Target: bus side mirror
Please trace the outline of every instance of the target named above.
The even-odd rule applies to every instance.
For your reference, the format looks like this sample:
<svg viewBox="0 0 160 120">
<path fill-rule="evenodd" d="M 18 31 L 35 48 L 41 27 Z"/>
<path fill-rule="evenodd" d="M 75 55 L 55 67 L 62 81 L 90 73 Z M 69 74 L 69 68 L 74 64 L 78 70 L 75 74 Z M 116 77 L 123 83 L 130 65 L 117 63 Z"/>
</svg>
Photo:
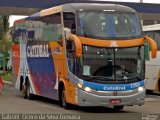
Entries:
<svg viewBox="0 0 160 120">
<path fill-rule="evenodd" d="M 75 52 L 77 58 L 78 56 L 78 58 L 82 57 L 82 44 L 80 40 L 76 35 L 70 34 L 69 37 L 69 41 L 73 41 L 75 45 Z"/>
<path fill-rule="evenodd" d="M 156 58 L 157 52 L 157 45 L 155 41 L 149 37 L 147 36 L 145 36 L 144 39 L 147 40 L 147 41 L 150 45 L 151 52 L 151 56 L 152 58 Z"/>
<path fill-rule="evenodd" d="M 67 28 L 64 28 L 65 39 L 68 40 L 69 40 L 69 36 L 71 33 L 71 29 Z"/>
</svg>

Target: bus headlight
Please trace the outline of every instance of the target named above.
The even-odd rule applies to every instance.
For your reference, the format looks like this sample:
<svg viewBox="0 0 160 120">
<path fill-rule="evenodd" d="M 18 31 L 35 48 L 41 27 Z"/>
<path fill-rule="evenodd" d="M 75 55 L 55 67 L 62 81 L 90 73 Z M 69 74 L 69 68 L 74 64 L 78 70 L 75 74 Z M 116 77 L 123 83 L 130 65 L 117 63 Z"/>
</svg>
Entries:
<svg viewBox="0 0 160 120">
<path fill-rule="evenodd" d="M 90 87 L 86 87 L 83 89 L 87 92 L 91 92 L 91 88 Z"/>
<path fill-rule="evenodd" d="M 143 87 L 139 87 L 138 90 L 140 92 L 141 92 L 145 89 Z"/>
<path fill-rule="evenodd" d="M 83 87 L 83 85 L 79 83 L 77 83 L 78 88 L 82 89 Z"/>
<path fill-rule="evenodd" d="M 82 84 L 81 83 L 77 83 L 77 87 L 87 92 L 92 92 L 92 89 L 90 87 L 86 87 Z"/>
</svg>

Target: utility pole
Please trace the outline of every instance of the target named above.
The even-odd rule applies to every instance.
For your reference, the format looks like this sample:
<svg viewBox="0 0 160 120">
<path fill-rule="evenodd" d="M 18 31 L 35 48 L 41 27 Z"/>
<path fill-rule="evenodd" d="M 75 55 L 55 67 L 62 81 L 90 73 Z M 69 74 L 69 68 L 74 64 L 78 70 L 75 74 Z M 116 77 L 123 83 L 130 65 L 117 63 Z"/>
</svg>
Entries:
<svg viewBox="0 0 160 120">
<path fill-rule="evenodd" d="M 143 20 L 141 20 L 141 24 L 143 27 Z M 143 0 L 140 0 L 140 3 L 143 3 Z"/>
</svg>

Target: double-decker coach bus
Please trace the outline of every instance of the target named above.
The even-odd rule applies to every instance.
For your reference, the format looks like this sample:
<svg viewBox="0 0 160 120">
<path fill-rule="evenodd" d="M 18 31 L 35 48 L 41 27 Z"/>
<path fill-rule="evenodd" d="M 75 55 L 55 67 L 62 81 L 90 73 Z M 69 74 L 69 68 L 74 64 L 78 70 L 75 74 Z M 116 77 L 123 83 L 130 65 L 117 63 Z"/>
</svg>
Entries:
<svg viewBox="0 0 160 120">
<path fill-rule="evenodd" d="M 108 106 L 117 109 L 123 109 L 124 106 L 137 105 L 143 105 L 145 97 L 145 89 L 144 85 L 145 71 L 144 42 L 146 39 L 151 45 L 152 57 L 156 57 L 156 51 L 157 47 L 155 42 L 148 37 L 143 37 L 139 19 L 135 10 L 125 6 L 112 4 L 84 3 L 70 3 L 43 10 L 29 17 L 15 21 L 13 29 L 13 42 L 12 51 L 14 67 L 13 72 L 14 79 L 16 84 L 16 88 L 23 91 L 26 98 L 31 99 L 32 95 L 42 96 L 60 101 L 60 104 L 65 108 L 69 107 L 70 104 L 81 106 Z"/>
<path fill-rule="evenodd" d="M 150 60 L 146 61 L 146 88 L 148 93 L 151 94 L 153 93 L 160 94 L 160 63 L 159 65 L 160 61 L 160 51 L 159 53 L 160 47 L 160 24 L 156 24 L 152 25 L 146 25 L 142 27 L 143 29 L 144 35 L 146 35 L 150 37 L 155 40 L 156 44 L 157 42 L 158 50 L 156 59 L 153 59 L 149 57 L 149 59 Z"/>
</svg>

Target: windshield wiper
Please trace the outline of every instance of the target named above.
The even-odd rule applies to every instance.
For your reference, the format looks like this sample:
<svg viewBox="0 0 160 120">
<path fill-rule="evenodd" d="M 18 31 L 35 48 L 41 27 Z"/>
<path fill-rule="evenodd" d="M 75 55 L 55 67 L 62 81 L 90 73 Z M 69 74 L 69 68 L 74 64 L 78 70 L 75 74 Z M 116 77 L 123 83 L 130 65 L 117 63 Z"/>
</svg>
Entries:
<svg viewBox="0 0 160 120">
<path fill-rule="evenodd" d="M 146 77 L 143 75 L 139 75 L 135 77 L 138 79 L 144 79 Z"/>
<path fill-rule="evenodd" d="M 132 79 L 143 79 L 141 78 L 145 76 L 141 74 L 118 74 L 115 76 L 120 77 L 126 77 L 123 79 L 127 80 Z"/>
<path fill-rule="evenodd" d="M 88 79 L 89 80 L 96 79 L 105 80 L 103 79 L 107 80 L 105 79 L 110 80 L 114 80 L 112 79 L 107 77 L 101 76 L 92 76 L 86 75 L 82 75 L 83 77 L 87 77 Z"/>
</svg>

